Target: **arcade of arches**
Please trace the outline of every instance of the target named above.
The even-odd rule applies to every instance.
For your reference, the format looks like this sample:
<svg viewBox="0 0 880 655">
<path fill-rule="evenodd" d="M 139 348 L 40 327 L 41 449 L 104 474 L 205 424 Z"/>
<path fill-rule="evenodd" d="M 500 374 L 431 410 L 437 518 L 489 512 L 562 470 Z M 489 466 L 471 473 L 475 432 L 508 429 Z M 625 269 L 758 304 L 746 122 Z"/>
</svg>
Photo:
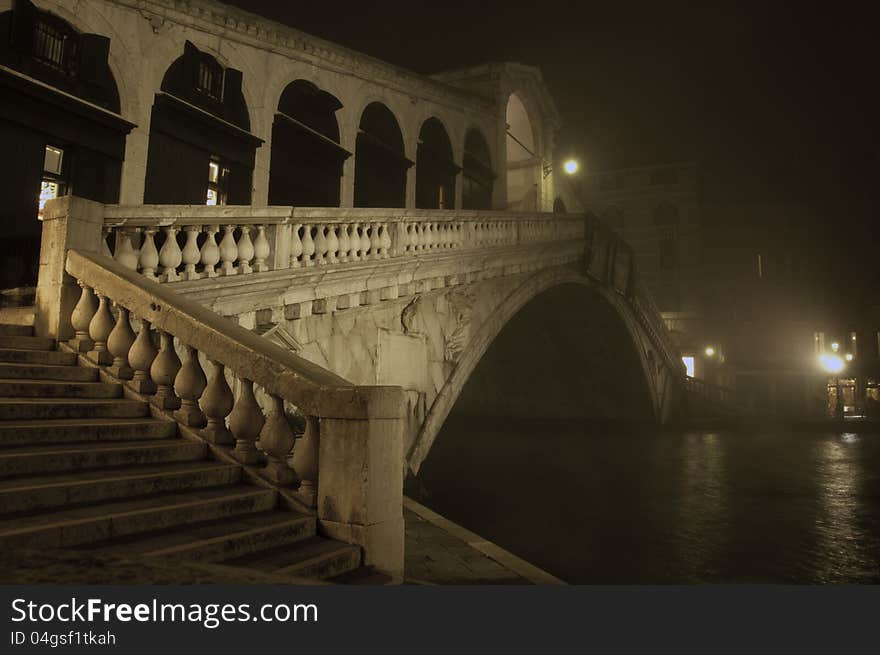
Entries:
<svg viewBox="0 0 880 655">
<path fill-rule="evenodd" d="M 74 13 L 61 0 L 0 0 L 0 51 L 0 80 L 5 94 L 0 127 L 9 156 L 0 174 L 0 204 L 4 250 L 0 287 L 34 284 L 40 228 L 37 214 L 45 198 L 70 193 L 108 204 L 205 204 L 450 209 L 551 211 L 553 196 L 543 189 L 542 169 L 553 157 L 543 136 L 555 123 L 555 110 L 536 69 L 510 64 L 493 64 L 499 74 L 487 76 L 481 68 L 425 77 L 390 67 L 384 75 L 399 76 L 393 85 L 320 66 L 298 67 L 297 60 L 265 45 L 237 41 L 232 32 L 215 43 L 205 37 L 217 28 L 208 24 L 194 26 L 170 13 L 162 18 L 166 27 L 180 21 L 177 30 L 161 29 L 122 1 L 106 0 L 113 9 L 85 0 Z M 500 84 L 498 94 L 480 87 L 485 84 Z M 507 97 L 501 107 L 486 97 Z M 362 58 L 358 53 L 340 52 L 339 57 Z M 217 3 L 217 16 L 232 10 Z M 267 22 L 281 32 L 286 27 Z"/>
</svg>

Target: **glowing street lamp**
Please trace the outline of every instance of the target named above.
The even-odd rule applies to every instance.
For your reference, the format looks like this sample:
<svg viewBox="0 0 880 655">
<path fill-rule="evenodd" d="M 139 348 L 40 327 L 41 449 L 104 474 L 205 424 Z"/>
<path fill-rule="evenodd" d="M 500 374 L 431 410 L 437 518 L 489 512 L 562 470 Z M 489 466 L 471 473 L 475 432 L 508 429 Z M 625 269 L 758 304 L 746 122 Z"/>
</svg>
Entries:
<svg viewBox="0 0 880 655">
<path fill-rule="evenodd" d="M 577 161 L 573 159 L 569 159 L 564 162 L 563 167 L 564 171 L 569 175 L 573 175 L 579 170 L 579 165 Z"/>
<path fill-rule="evenodd" d="M 706 356 L 709 357 L 713 357 L 716 353 L 716 352 L 715 348 L 711 346 L 707 346 L 704 351 Z"/>
</svg>

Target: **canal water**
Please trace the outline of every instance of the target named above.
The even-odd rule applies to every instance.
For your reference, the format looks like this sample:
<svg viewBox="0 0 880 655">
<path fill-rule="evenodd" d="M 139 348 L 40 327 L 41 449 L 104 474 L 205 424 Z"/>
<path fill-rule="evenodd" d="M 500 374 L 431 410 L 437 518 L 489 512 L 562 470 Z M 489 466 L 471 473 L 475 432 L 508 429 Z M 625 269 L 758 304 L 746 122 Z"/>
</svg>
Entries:
<svg viewBox="0 0 880 655">
<path fill-rule="evenodd" d="M 417 479 L 410 481 L 407 492 L 431 508 L 572 584 L 776 583 L 880 583 L 880 434 L 705 431 L 620 430 L 589 424 L 533 422 L 485 423 L 457 420 L 446 424 Z"/>
</svg>

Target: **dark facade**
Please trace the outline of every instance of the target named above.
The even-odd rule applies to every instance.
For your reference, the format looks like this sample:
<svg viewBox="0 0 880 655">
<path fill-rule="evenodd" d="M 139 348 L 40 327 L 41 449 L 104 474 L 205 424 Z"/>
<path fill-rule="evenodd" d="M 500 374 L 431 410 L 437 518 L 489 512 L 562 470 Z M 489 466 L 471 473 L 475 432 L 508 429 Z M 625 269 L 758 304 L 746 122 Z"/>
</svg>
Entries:
<svg viewBox="0 0 880 655">
<path fill-rule="evenodd" d="M 43 199 L 71 193 L 104 203 L 118 202 L 122 162 L 124 158 L 126 136 L 134 125 L 120 118 L 118 92 L 107 62 L 109 39 L 99 35 L 79 33 L 66 23 L 51 14 L 40 11 L 26 0 L 17 0 L 12 11 L 0 14 L 0 116 L 0 139 L 5 153 L 0 168 L 0 223 L 3 235 L 0 247 L 0 288 L 34 284 L 41 231 L 38 215 Z"/>
</svg>

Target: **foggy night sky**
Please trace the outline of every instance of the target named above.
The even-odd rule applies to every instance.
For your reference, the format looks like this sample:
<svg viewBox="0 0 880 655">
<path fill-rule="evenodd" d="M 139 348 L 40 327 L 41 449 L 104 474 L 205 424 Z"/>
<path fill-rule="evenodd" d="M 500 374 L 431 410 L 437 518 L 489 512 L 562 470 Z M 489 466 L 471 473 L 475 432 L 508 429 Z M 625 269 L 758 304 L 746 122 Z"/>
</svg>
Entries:
<svg viewBox="0 0 880 655">
<path fill-rule="evenodd" d="M 736 171 L 757 170 L 783 178 L 843 180 L 846 187 L 872 185 L 877 173 L 876 103 L 872 88 L 877 82 L 874 24 L 865 11 L 839 5 L 825 11 L 751 6 L 744 3 L 678 10 L 669 3 L 626 8 L 619 3 L 537 3 L 540 15 L 522 3 L 472 2 L 293 3 L 268 0 L 228 0 L 230 4 L 288 24 L 303 31 L 424 74 L 489 61 L 516 61 L 540 67 L 565 123 L 557 141 L 558 155 L 577 155 L 591 171 L 644 164 L 694 160 Z"/>
</svg>

